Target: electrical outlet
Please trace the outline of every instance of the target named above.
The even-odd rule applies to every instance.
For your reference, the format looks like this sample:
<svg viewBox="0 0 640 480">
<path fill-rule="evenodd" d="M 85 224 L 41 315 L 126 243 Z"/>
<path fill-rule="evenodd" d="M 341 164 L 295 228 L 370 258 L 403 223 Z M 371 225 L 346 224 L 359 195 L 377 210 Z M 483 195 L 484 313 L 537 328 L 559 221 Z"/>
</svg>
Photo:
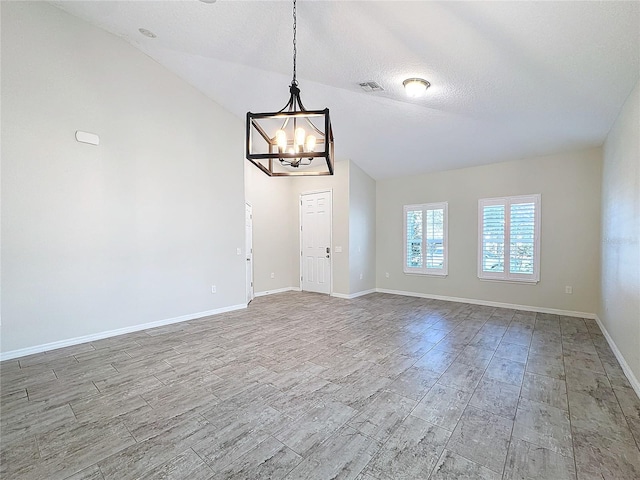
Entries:
<svg viewBox="0 0 640 480">
<path fill-rule="evenodd" d="M 360 273 L 360 280 L 364 279 L 363 278 L 363 273 Z"/>
<path fill-rule="evenodd" d="M 241 255 L 241 248 L 238 247 L 236 250 L 236 254 L 239 255 Z"/>
<path fill-rule="evenodd" d="M 571 294 L 573 293 L 572 288 L 572 286 L 565 286 L 565 293 L 567 294 Z"/>
<path fill-rule="evenodd" d="M 390 275 L 387 271 L 385 274 L 386 279 L 387 278 L 391 277 L 390 276 Z"/>
<path fill-rule="evenodd" d="M 270 276 L 272 280 L 273 279 L 275 278 L 275 274 L 273 271 Z"/>
<path fill-rule="evenodd" d="M 211 288 L 211 293 L 213 294 L 217 293 L 217 289 L 215 285 L 212 285 Z"/>
</svg>

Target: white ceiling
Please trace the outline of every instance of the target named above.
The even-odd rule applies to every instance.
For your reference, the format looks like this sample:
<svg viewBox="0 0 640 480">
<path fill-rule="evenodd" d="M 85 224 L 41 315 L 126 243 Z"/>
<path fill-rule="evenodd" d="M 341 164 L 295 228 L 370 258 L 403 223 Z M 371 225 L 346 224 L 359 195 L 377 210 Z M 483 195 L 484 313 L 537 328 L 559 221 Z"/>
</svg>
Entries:
<svg viewBox="0 0 640 480">
<path fill-rule="evenodd" d="M 376 179 L 511 160 L 602 145 L 624 101 L 640 77 L 640 2 L 530 2 L 314 1 L 298 0 L 298 79 L 304 104 L 309 109 L 330 108 L 335 137 L 336 159 L 351 159 Z M 292 72 L 292 6 L 290 1 L 255 1 L 221 0 L 209 5 L 196 0 L 170 1 L 92 1 L 55 1 L 51 3 L 126 40 L 244 120 L 246 112 L 278 111 L 287 101 Z M 403 79 L 418 76 L 433 84 L 422 99 L 409 100 L 401 89 Z M 386 91 L 366 94 L 357 83 L 376 80 Z M 158 35 L 154 40 L 140 35 L 138 28 L 146 28 Z"/>
</svg>

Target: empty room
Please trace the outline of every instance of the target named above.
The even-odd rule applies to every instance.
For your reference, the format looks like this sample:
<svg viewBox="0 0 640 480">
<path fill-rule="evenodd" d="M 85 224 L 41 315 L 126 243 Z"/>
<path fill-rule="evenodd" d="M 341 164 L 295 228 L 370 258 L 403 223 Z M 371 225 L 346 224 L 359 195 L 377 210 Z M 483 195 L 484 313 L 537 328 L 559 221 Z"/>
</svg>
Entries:
<svg viewBox="0 0 640 480">
<path fill-rule="evenodd" d="M 0 1 L 0 5 L 1 173 L 0 478 L 10 480 L 246 479 L 369 480 L 639 480 L 640 471 L 640 1 L 488 1 L 158 0 Z"/>
</svg>

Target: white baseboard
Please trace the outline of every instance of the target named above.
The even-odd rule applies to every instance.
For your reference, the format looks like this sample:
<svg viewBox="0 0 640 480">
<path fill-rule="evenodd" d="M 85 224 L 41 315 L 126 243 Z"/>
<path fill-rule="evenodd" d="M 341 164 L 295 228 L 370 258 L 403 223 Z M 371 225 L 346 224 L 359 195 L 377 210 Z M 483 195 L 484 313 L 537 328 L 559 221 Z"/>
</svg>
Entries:
<svg viewBox="0 0 640 480">
<path fill-rule="evenodd" d="M 629 366 L 610 335 L 599 317 L 595 314 L 595 319 L 609 345 L 622 368 L 626 376 L 633 388 L 636 394 L 640 397 L 640 383 Z"/>
<path fill-rule="evenodd" d="M 0 353 L 0 361 L 8 360 L 65 347 L 130 333 L 187 321 L 209 316 L 242 309 L 247 308 L 247 304 L 239 304 L 207 311 L 190 314 L 172 318 L 122 328 L 54 342 L 16 350 Z"/>
<path fill-rule="evenodd" d="M 382 289 L 378 288 L 375 292 L 415 297 L 465 303 L 487 306 L 520 310 L 525 311 L 554 314 L 566 316 L 593 319 L 596 317 L 595 313 L 572 311 L 533 306 L 513 304 L 475 299 L 427 294 L 421 293 Z"/>
<path fill-rule="evenodd" d="M 373 293 L 376 293 L 377 289 L 371 289 L 363 291 L 362 291 L 350 294 L 332 293 L 331 296 L 344 299 L 352 299 Z"/>
<path fill-rule="evenodd" d="M 254 293 L 255 297 L 260 297 L 275 294 L 291 291 L 295 291 L 300 292 L 302 288 L 298 287 L 287 287 L 283 288 Z M 345 299 L 351 299 L 355 298 L 376 292 L 376 288 L 364 291 L 358 292 L 351 294 L 333 293 L 329 294 L 334 297 Z"/>
<path fill-rule="evenodd" d="M 259 292 L 257 292 L 253 295 L 256 297 L 260 297 L 275 294 L 291 291 L 301 291 L 299 287 L 286 287 L 282 288 Z"/>
<path fill-rule="evenodd" d="M 422 293 L 376 288 L 350 294 L 336 293 L 332 293 L 331 296 L 344 299 L 351 299 L 377 292 L 398 295 L 439 300 L 488 306 L 534 312 L 555 314 L 566 316 L 592 319 L 596 318 L 595 313 L 573 311 L 533 306 L 507 303 L 475 299 L 459 297 L 445 296 Z M 285 292 L 290 291 L 302 291 L 297 287 L 286 287 L 278 289 L 255 293 L 256 297 Z"/>
<path fill-rule="evenodd" d="M 351 296 L 347 294 L 337 293 L 333 292 L 335 293 L 331 293 L 330 296 L 343 299 L 351 299 Z"/>
</svg>

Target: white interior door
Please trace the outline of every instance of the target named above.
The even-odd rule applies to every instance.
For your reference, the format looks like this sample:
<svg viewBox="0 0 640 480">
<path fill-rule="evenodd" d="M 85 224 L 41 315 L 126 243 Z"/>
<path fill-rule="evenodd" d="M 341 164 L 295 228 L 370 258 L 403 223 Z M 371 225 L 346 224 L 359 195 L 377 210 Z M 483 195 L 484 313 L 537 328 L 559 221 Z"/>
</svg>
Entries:
<svg viewBox="0 0 640 480">
<path fill-rule="evenodd" d="M 253 263 L 252 240 L 252 206 L 249 204 L 245 204 L 245 245 L 246 267 L 246 281 L 247 303 L 251 302 L 254 298 L 253 275 Z"/>
<path fill-rule="evenodd" d="M 332 194 L 330 190 L 324 192 L 301 194 L 301 286 L 303 291 L 308 291 L 329 294 L 331 293 L 331 236 L 332 214 Z"/>
</svg>

